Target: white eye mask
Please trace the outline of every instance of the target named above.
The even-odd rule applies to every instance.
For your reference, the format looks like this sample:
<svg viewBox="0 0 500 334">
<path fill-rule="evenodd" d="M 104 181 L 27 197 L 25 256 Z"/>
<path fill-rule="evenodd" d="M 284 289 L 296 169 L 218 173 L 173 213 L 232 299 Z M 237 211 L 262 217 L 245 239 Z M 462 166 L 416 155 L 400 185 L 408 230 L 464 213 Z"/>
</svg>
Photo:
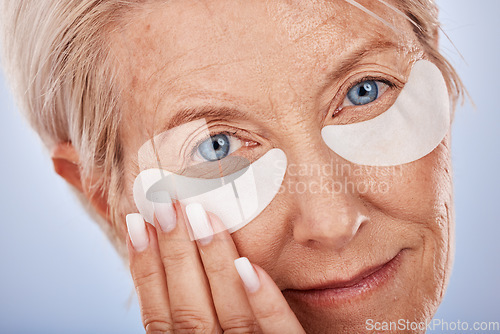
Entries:
<svg viewBox="0 0 500 334">
<path fill-rule="evenodd" d="M 330 125 L 323 128 L 322 133 L 323 140 L 330 149 L 348 161 L 359 165 L 382 166 L 390 166 L 399 165 L 415 161 L 425 156 L 434 150 L 444 138 L 450 127 L 450 118 L 449 97 L 446 84 L 441 71 L 432 63 L 425 60 L 419 60 L 414 66 L 407 83 L 401 92 L 394 105 L 385 112 L 370 120 L 357 123 L 342 125 Z"/>
<path fill-rule="evenodd" d="M 148 169 L 141 172 L 135 180 L 133 192 L 136 206 L 147 222 L 153 223 L 154 211 L 153 202 L 168 202 L 172 199 L 176 199 L 185 205 L 192 203 L 201 203 L 204 209 L 217 215 L 230 233 L 242 228 L 260 214 L 270 203 L 279 191 L 285 174 L 287 162 L 285 153 L 279 149 L 272 149 L 252 164 L 243 164 L 242 168 L 233 173 L 217 178 L 205 178 L 210 175 L 203 171 L 204 178 L 180 175 L 161 169 Z M 228 164 L 235 164 L 228 156 L 220 161 L 229 160 Z M 196 239 L 209 236 L 196 234 Z"/>
</svg>

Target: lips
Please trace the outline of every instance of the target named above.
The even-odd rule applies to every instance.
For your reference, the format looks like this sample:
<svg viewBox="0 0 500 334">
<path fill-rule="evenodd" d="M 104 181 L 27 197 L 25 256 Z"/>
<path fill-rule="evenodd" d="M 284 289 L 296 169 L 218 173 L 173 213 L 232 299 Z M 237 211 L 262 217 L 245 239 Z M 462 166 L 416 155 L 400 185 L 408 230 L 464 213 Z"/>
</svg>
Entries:
<svg viewBox="0 0 500 334">
<path fill-rule="evenodd" d="M 314 305 L 319 306 L 327 306 L 336 304 L 364 296 L 382 285 L 393 277 L 399 266 L 403 253 L 403 249 L 395 256 L 388 261 L 384 263 L 366 268 L 351 278 L 344 280 L 331 281 L 320 284 L 305 285 L 297 288 L 283 290 L 284 296 Z"/>
</svg>

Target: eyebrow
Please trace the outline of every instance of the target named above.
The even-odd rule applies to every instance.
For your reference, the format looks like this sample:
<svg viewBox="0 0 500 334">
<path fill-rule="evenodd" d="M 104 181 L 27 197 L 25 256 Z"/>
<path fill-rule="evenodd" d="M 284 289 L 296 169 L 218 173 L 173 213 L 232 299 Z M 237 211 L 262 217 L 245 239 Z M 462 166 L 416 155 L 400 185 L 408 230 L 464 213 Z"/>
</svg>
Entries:
<svg viewBox="0 0 500 334">
<path fill-rule="evenodd" d="M 240 119 L 247 120 L 249 119 L 248 114 L 242 111 L 235 108 L 226 107 L 208 106 L 201 106 L 199 107 L 189 107 L 181 109 L 176 111 L 173 116 L 169 119 L 168 124 L 161 129 L 160 133 L 176 127 L 182 124 L 191 122 L 192 121 L 205 118 L 214 119 Z"/>
<path fill-rule="evenodd" d="M 379 54 L 380 52 L 387 51 L 391 49 L 396 49 L 398 45 L 392 41 L 386 40 L 382 41 L 376 40 L 366 44 L 364 44 L 359 48 L 348 54 L 345 58 L 341 60 L 336 69 L 329 73 L 326 78 L 329 82 L 337 80 L 346 75 L 346 73 L 350 72 L 360 63 L 363 58 L 370 56 Z"/>
<path fill-rule="evenodd" d="M 198 107 L 186 107 L 175 111 L 166 124 L 161 127 L 160 133 L 164 132 L 183 124 L 196 120 L 205 118 L 214 119 L 232 119 L 249 120 L 250 118 L 248 114 L 238 109 L 229 107 L 207 106 L 202 106 Z M 362 46 L 356 50 L 347 55 L 345 59 L 341 60 L 334 70 L 327 74 L 326 79 L 327 83 L 338 80 L 358 65 L 363 58 L 372 55 L 397 47 L 397 44 L 391 41 L 382 41 L 376 40 Z"/>
</svg>

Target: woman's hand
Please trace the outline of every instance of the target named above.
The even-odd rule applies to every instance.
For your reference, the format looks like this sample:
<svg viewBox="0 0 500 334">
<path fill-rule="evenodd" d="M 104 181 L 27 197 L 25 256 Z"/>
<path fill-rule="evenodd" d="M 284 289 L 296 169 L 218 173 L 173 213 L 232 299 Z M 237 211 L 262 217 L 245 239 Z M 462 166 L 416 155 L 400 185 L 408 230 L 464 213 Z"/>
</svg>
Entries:
<svg viewBox="0 0 500 334">
<path fill-rule="evenodd" d="M 127 216 L 127 224 L 130 237 L 127 241 L 130 259 L 130 267 L 141 309 L 142 321 L 147 333 L 304 333 L 303 329 L 279 289 L 267 273 L 260 267 L 251 265 L 246 258 L 240 258 L 230 234 L 225 230 L 205 239 L 190 241 L 185 216 L 180 205 L 177 201 L 172 209 L 156 207 L 155 227 L 145 223 L 141 215 L 133 214 Z M 185 208 L 190 222 L 202 228 L 220 230 L 222 222 L 213 214 L 206 214 L 201 205 L 192 204 Z"/>
</svg>

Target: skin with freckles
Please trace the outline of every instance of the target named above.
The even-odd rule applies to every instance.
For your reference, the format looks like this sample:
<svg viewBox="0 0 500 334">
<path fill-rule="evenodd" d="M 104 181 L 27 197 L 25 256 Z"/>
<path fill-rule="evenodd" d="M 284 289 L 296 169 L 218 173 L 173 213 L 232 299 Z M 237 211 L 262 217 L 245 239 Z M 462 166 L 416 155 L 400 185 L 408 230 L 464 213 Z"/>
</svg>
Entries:
<svg viewBox="0 0 500 334">
<path fill-rule="evenodd" d="M 284 189 L 254 221 L 231 235 L 239 253 L 264 269 L 276 283 L 307 333 L 366 333 L 366 321 L 430 320 L 443 297 L 452 261 L 453 229 L 453 207 L 449 135 L 427 156 L 415 162 L 395 167 L 360 167 L 342 159 L 329 149 L 321 138 L 321 129 L 328 124 L 345 124 L 373 118 L 391 106 L 407 80 L 414 62 L 426 58 L 409 22 L 375 1 L 359 1 L 397 27 L 398 33 L 344 1 L 244 1 L 220 0 L 207 2 L 176 0 L 160 4 L 147 4 L 141 11 L 131 13 L 125 30 L 110 36 L 120 69 L 120 84 L 124 89 L 124 105 L 121 135 L 124 157 L 124 214 L 137 211 L 132 198 L 132 184 L 138 173 L 137 152 L 143 143 L 168 127 L 177 111 L 185 109 L 229 109 L 239 111 L 230 116 L 218 117 L 216 113 L 206 117 L 214 132 L 238 132 L 239 139 L 244 145 L 234 153 L 253 161 L 272 148 L 279 148 L 286 153 L 289 166 L 283 185 Z M 333 281 L 348 281 L 370 268 L 384 264 L 399 254 L 397 264 L 383 283 L 365 293 L 345 298 L 339 298 L 328 305 L 311 304 L 290 291 L 319 285 Z M 346 103 L 347 91 L 365 77 L 382 82 L 380 98 L 368 105 L 354 106 Z M 320 191 L 319 184 L 336 191 Z M 329 174 L 324 166 L 334 170 Z"/>
</svg>

